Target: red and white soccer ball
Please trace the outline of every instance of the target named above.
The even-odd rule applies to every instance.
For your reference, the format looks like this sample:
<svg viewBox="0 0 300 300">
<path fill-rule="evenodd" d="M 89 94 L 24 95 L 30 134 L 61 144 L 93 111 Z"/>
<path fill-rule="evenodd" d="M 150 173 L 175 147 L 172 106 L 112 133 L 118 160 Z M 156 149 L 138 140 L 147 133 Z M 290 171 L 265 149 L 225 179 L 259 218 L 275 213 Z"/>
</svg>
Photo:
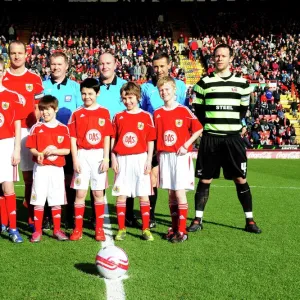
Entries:
<svg viewBox="0 0 300 300">
<path fill-rule="evenodd" d="M 96 266 L 100 275 L 107 279 L 116 279 L 126 274 L 129 266 L 129 261 L 127 255 L 124 250 L 116 246 L 111 245 L 104 248 L 99 251 L 96 257 Z"/>
</svg>

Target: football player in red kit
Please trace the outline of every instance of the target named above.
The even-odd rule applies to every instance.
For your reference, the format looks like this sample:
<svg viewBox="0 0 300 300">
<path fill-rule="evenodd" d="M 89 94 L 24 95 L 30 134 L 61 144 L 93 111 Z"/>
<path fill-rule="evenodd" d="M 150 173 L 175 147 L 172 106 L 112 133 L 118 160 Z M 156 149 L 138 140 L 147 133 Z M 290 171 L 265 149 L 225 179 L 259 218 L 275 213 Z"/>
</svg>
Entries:
<svg viewBox="0 0 300 300">
<path fill-rule="evenodd" d="M 139 100 L 141 97 L 141 91 L 140 86 L 133 82 L 128 82 L 123 85 L 120 91 L 123 102 L 127 110 L 116 114 L 113 120 L 114 134 L 111 141 L 112 155 L 112 167 L 115 172 L 115 179 L 112 191 L 113 196 L 117 196 L 117 214 L 119 230 L 115 238 L 117 240 L 124 240 L 126 233 L 125 223 L 126 207 L 126 197 L 139 197 L 142 222 L 142 236 L 144 240 L 152 241 L 153 237 L 150 231 L 149 226 L 150 207 L 149 196 L 153 194 L 150 175 L 155 136 L 155 129 L 151 114 L 139 108 Z"/>
<path fill-rule="evenodd" d="M 173 243 L 184 242 L 188 237 L 186 230 L 186 221 L 188 209 L 188 205 L 186 195 L 186 190 L 194 190 L 194 168 L 192 158 L 192 144 L 201 134 L 203 127 L 194 114 L 187 107 L 176 102 L 176 85 L 174 79 L 168 75 L 158 80 L 157 86 L 159 90 L 160 95 L 165 105 L 155 110 L 154 115 L 154 119 L 157 137 L 157 150 L 159 157 L 159 168 L 160 188 L 169 190 L 169 201 L 170 213 L 172 220 L 172 226 L 167 234 L 166 238 Z"/>
</svg>

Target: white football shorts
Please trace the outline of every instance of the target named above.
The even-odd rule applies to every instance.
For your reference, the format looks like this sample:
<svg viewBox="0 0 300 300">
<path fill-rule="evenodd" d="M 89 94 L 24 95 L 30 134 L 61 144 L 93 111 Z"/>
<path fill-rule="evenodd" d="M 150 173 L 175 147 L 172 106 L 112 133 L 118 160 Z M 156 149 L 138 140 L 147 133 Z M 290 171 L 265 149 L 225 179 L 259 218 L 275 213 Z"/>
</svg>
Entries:
<svg viewBox="0 0 300 300">
<path fill-rule="evenodd" d="M 33 170 L 33 183 L 30 204 L 35 205 L 44 206 L 47 199 L 49 207 L 50 206 L 62 205 L 66 204 L 65 190 L 64 173 L 63 167 L 51 166 L 46 165 L 42 166 L 35 163 Z"/>
<path fill-rule="evenodd" d="M 74 172 L 73 177 L 71 184 L 71 188 L 78 190 L 88 190 L 89 184 L 90 184 L 92 190 L 105 190 L 108 186 L 108 177 L 107 172 L 99 172 L 100 165 L 103 159 L 103 149 L 94 149 L 88 150 L 82 149 L 78 149 L 78 158 L 81 169 L 81 174 Z"/>
<path fill-rule="evenodd" d="M 13 166 L 12 163 L 12 156 L 14 149 L 14 138 L 8 138 L 6 139 L 0 139 L 0 147 L 1 151 L 0 160 L 0 183 L 7 182 L 19 181 L 19 179 L 18 166 Z"/>
<path fill-rule="evenodd" d="M 129 197 L 144 196 L 148 196 L 153 194 L 152 189 L 150 174 L 146 175 L 144 173 L 145 164 L 147 159 L 147 153 L 140 153 L 142 154 L 126 155 L 117 155 L 117 158 L 119 166 L 119 173 L 115 174 L 115 178 L 114 185 L 112 189 L 112 196 L 125 196 Z"/>
<path fill-rule="evenodd" d="M 175 153 L 161 152 L 159 156 L 159 178 L 160 188 L 164 189 L 175 190 L 173 191 L 182 190 L 194 190 L 194 167 L 191 152 L 184 155 L 178 155 Z"/>
</svg>

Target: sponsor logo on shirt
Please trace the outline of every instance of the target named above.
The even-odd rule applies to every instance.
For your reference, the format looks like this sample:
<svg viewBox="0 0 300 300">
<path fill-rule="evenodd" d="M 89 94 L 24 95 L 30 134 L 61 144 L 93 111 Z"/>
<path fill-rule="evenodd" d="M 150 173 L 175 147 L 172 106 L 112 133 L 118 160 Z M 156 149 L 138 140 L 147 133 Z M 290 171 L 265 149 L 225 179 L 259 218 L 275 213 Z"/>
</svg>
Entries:
<svg viewBox="0 0 300 300">
<path fill-rule="evenodd" d="M 130 132 L 126 133 L 123 137 L 123 143 L 126 147 L 130 148 L 135 146 L 137 144 L 138 140 L 137 136 L 136 134 L 132 132 Z"/>
<path fill-rule="evenodd" d="M 99 118 L 98 123 L 100 126 L 104 126 L 105 124 L 105 119 Z"/>
<path fill-rule="evenodd" d="M 47 159 L 50 161 L 54 161 L 59 157 L 56 155 L 49 155 L 51 156 L 47 156 Z M 47 150 L 52 150 L 57 149 L 57 147 L 53 145 L 49 145 L 46 149 Z"/>
<path fill-rule="evenodd" d="M 101 139 L 101 133 L 96 129 L 93 129 L 89 130 L 86 134 L 86 140 L 92 145 L 98 145 L 96 144 L 100 143 Z"/>
<path fill-rule="evenodd" d="M 164 144 L 167 146 L 172 146 L 176 143 L 177 139 L 177 136 L 175 132 L 171 130 L 167 130 L 164 134 Z"/>
<path fill-rule="evenodd" d="M 66 95 L 65 98 L 65 102 L 70 102 L 72 99 L 72 95 Z"/>
<path fill-rule="evenodd" d="M 139 130 L 143 130 L 144 128 L 144 123 L 140 122 L 139 121 L 137 126 Z"/>
<path fill-rule="evenodd" d="M 9 107 L 9 103 L 7 102 L 2 102 L 2 108 L 3 110 L 7 110 Z"/>
<path fill-rule="evenodd" d="M 32 92 L 33 90 L 33 84 L 25 84 L 26 89 L 28 92 Z"/>
</svg>

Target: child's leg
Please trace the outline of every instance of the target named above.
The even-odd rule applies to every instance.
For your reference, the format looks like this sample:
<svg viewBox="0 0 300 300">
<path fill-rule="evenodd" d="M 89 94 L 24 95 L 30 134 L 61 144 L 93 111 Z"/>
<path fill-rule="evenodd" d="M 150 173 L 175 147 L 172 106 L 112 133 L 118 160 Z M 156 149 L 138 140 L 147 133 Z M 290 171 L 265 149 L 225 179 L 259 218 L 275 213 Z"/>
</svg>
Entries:
<svg viewBox="0 0 300 300">
<path fill-rule="evenodd" d="M 149 198 L 148 196 L 141 196 L 140 198 L 139 196 L 140 204 L 140 208 L 142 220 L 142 230 L 148 229 L 149 227 L 150 208 L 150 203 Z"/>
<path fill-rule="evenodd" d="M 105 205 L 104 200 L 104 194 L 102 190 L 95 190 L 93 191 L 92 191 L 94 198 L 95 217 L 96 219 L 96 226 L 95 230 L 97 231 L 101 228 L 103 228 L 104 218 Z"/>
<path fill-rule="evenodd" d="M 175 190 L 176 197 L 178 204 L 178 214 L 179 226 L 178 231 L 182 233 L 186 233 L 186 222 L 188 210 L 188 205 L 187 201 L 186 194 L 185 190 L 177 190 L 176 192 Z"/>
<path fill-rule="evenodd" d="M 172 226 L 173 232 L 177 232 L 178 230 L 178 203 L 176 197 L 176 192 L 173 190 L 169 190 L 169 206 L 172 223 Z"/>
<path fill-rule="evenodd" d="M 121 230 L 125 229 L 125 224 L 126 206 L 126 196 L 118 196 L 117 199 L 116 207 L 117 215 L 119 230 Z"/>
<path fill-rule="evenodd" d="M 82 231 L 83 225 L 83 220 L 85 208 L 85 199 L 87 194 L 87 190 L 76 190 L 76 196 L 74 208 L 75 212 L 75 230 Z"/>
<path fill-rule="evenodd" d="M 53 231 L 54 232 L 60 231 L 61 227 L 61 207 L 60 205 L 56 205 L 51 207 L 53 223 L 54 228 Z"/>
<path fill-rule="evenodd" d="M 39 205 L 35 205 L 34 208 L 34 220 L 35 232 L 42 234 L 42 227 L 44 211 L 44 206 Z"/>
</svg>

